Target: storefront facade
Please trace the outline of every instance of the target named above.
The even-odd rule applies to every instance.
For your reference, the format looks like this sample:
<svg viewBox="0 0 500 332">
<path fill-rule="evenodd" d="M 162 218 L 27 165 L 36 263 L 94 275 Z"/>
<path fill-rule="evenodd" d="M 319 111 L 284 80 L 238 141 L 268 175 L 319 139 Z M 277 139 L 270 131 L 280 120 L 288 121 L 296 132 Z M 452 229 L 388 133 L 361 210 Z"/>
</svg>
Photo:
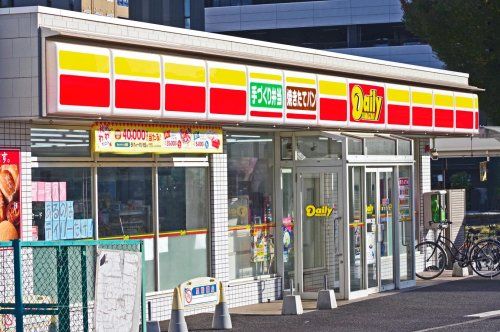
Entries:
<svg viewBox="0 0 500 332">
<path fill-rule="evenodd" d="M 421 220 L 419 194 L 427 189 L 428 156 L 423 151 L 429 135 L 472 135 L 478 131 L 478 101 L 464 74 L 422 68 L 215 35 L 38 7 L 0 12 L 0 22 L 18 26 L 8 38 L 15 44 L 27 41 L 31 48 L 29 103 L 6 104 L 2 112 L 4 130 L 3 147 L 21 148 L 21 215 L 18 236 L 35 240 L 139 238 L 145 240 L 148 299 L 153 320 L 168 319 L 173 288 L 182 281 L 201 276 L 214 276 L 228 284 L 229 304 L 235 306 L 277 299 L 292 288 L 306 298 L 314 298 L 327 279 L 328 287 L 335 290 L 338 298 L 350 299 L 385 290 L 414 285 L 414 247 L 416 227 Z M 19 28 L 27 17 L 29 23 L 24 32 Z M 14 77 L 12 85 L 22 82 L 22 77 Z M 2 62 L 2 71 L 7 72 L 7 61 Z M 19 52 L 19 67 L 25 57 Z"/>
</svg>

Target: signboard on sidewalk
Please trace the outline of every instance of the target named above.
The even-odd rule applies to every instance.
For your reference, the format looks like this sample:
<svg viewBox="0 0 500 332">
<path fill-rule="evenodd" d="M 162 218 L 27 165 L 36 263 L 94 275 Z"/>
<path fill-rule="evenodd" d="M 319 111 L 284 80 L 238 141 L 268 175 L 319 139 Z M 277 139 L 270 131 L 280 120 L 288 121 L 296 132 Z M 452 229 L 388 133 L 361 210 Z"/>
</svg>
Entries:
<svg viewBox="0 0 500 332">
<path fill-rule="evenodd" d="M 208 277 L 201 277 L 199 278 L 191 279 L 179 285 L 181 294 L 183 299 L 183 303 L 186 308 L 199 307 L 203 307 L 208 306 L 217 305 L 219 301 L 219 282 L 217 279 Z"/>
<path fill-rule="evenodd" d="M 20 168 L 21 153 L 19 149 L 4 148 L 0 148 L 0 241 L 7 241 L 21 238 L 21 206 L 22 206 L 20 186 L 21 180 L 21 166 Z"/>
<path fill-rule="evenodd" d="M 129 154 L 155 153 L 159 154 L 180 153 L 222 153 L 222 129 L 218 127 L 192 126 L 172 125 L 153 125 L 132 123 L 97 122 L 92 126 L 93 144 L 93 148 L 95 152 L 106 153 Z"/>
<path fill-rule="evenodd" d="M 99 332 L 112 331 L 134 332 L 139 330 L 141 305 L 142 253 L 138 252 L 100 249 L 98 253 L 96 265 L 95 308 L 94 318 L 95 320 L 95 331 Z"/>
</svg>

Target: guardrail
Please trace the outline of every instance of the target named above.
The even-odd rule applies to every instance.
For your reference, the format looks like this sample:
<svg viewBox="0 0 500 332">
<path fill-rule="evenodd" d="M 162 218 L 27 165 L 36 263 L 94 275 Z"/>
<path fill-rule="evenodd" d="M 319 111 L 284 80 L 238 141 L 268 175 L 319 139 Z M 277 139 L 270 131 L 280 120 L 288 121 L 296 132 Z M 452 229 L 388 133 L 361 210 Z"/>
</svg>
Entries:
<svg viewBox="0 0 500 332">
<path fill-rule="evenodd" d="M 140 286 L 141 291 L 140 322 L 142 321 L 142 331 L 146 332 L 145 288 L 143 242 L 139 240 L 107 240 L 85 241 L 48 241 L 30 242 L 16 240 L 8 242 L 0 242 L 0 332 L 15 331 L 19 332 L 44 330 L 65 332 L 74 331 L 88 332 L 96 330 L 96 320 L 94 314 L 96 295 L 96 273 L 99 255 L 99 251 L 105 250 L 122 253 L 129 252 L 140 252 L 142 257 Z"/>
</svg>

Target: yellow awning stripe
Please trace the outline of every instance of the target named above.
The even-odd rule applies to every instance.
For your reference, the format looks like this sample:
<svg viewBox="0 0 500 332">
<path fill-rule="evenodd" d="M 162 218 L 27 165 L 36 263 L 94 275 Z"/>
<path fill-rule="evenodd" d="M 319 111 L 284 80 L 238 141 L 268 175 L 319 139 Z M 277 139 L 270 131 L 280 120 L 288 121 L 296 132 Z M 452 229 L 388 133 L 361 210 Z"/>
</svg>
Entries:
<svg viewBox="0 0 500 332">
<path fill-rule="evenodd" d="M 315 79 L 306 78 L 292 77 L 287 77 L 286 79 L 286 83 L 295 83 L 302 84 L 315 85 L 316 83 Z"/>
<path fill-rule="evenodd" d="M 432 98 L 432 94 L 427 92 L 416 91 L 412 91 L 412 103 L 426 105 L 432 106 L 433 103 Z"/>
<path fill-rule="evenodd" d="M 230 69 L 218 68 L 210 68 L 210 83 L 215 84 L 220 84 L 240 86 L 245 87 L 246 85 L 246 73 L 243 71 Z"/>
<path fill-rule="evenodd" d="M 409 103 L 410 99 L 409 92 L 409 90 L 405 90 L 393 89 L 389 88 L 388 90 L 388 94 L 387 95 L 388 101 L 396 102 Z"/>
<path fill-rule="evenodd" d="M 76 52 L 63 50 L 59 50 L 59 68 L 63 70 L 71 70 L 88 72 L 101 73 L 109 73 L 110 71 L 109 56 L 89 53 Z"/>
<path fill-rule="evenodd" d="M 347 83 L 328 81 L 320 80 L 319 82 L 319 86 L 320 94 L 338 96 L 347 96 Z"/>
<path fill-rule="evenodd" d="M 165 79 L 175 80 L 195 82 L 202 83 L 206 82 L 206 72 L 204 66 L 198 66 L 185 64 L 173 63 L 165 63 Z"/>
<path fill-rule="evenodd" d="M 281 82 L 282 80 L 282 76 L 277 74 L 260 73 L 256 72 L 251 72 L 250 74 L 250 78 L 256 79 L 260 79 L 273 81 L 277 81 Z"/>
<path fill-rule="evenodd" d="M 119 75 L 123 75 L 140 77 L 155 78 L 161 78 L 160 69 L 160 65 L 159 61 L 148 60 L 140 59 L 136 59 L 121 57 L 115 57 L 114 60 L 115 69 L 115 73 Z"/>
<path fill-rule="evenodd" d="M 434 97 L 435 102 L 435 106 L 442 107 L 448 107 L 452 108 L 453 106 L 453 96 L 451 95 L 445 95 L 435 94 Z"/>
<path fill-rule="evenodd" d="M 472 97 L 459 96 L 455 96 L 455 104 L 457 108 L 467 108 L 471 109 L 474 108 L 474 101 Z"/>
</svg>

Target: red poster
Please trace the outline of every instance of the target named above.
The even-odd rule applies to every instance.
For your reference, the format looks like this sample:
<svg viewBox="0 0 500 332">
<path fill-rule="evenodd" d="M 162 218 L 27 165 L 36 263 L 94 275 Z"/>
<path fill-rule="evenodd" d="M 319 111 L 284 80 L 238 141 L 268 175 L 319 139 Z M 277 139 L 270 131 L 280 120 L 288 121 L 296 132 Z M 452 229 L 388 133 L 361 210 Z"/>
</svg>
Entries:
<svg viewBox="0 0 500 332">
<path fill-rule="evenodd" d="M 7 241 L 21 238 L 20 237 L 21 231 L 21 204 L 20 185 L 21 179 L 20 156 L 20 150 L 16 149 L 0 148 L 0 241 Z"/>
<path fill-rule="evenodd" d="M 384 87 L 373 85 L 351 83 L 349 84 L 350 106 L 350 119 L 352 122 L 375 123 L 383 124 L 385 121 L 385 114 Z"/>
</svg>

